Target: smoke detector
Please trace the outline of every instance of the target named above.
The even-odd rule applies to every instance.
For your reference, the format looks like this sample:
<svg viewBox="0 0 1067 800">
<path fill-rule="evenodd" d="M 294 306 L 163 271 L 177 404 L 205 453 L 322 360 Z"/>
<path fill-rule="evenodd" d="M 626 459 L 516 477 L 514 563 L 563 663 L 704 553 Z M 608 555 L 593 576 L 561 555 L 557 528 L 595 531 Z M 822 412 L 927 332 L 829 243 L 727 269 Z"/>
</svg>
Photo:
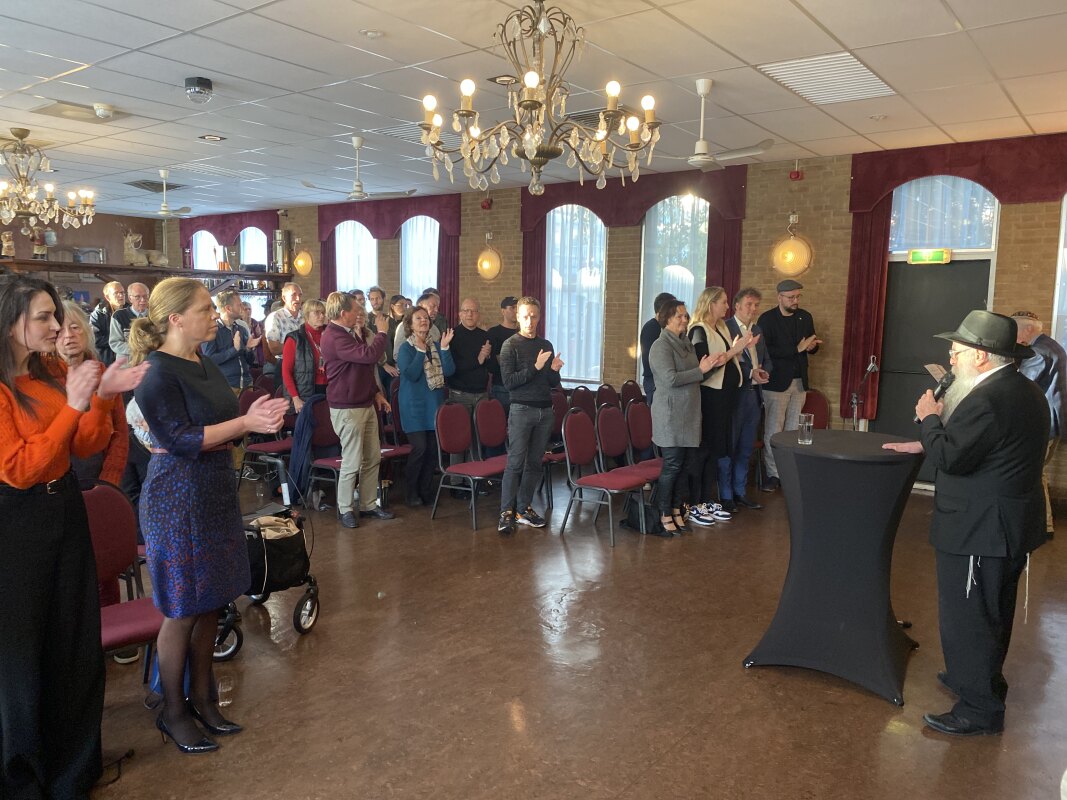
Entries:
<svg viewBox="0 0 1067 800">
<path fill-rule="evenodd" d="M 202 77 L 191 77 L 185 79 L 185 91 L 188 99 L 195 104 L 203 104 L 208 102 L 213 96 L 213 85 L 210 79 Z"/>
</svg>

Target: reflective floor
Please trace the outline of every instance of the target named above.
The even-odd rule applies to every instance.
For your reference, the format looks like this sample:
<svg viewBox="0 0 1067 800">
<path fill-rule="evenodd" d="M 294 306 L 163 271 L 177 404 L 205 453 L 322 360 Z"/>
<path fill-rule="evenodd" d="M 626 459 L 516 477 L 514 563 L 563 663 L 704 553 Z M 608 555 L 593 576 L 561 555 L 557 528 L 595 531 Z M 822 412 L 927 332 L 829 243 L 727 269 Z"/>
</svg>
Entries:
<svg viewBox="0 0 1067 800">
<path fill-rule="evenodd" d="M 897 614 L 915 623 L 909 634 L 921 645 L 909 661 L 902 708 L 832 676 L 797 668 L 741 666 L 773 616 L 788 560 L 788 526 L 782 494 L 760 495 L 766 509 L 740 513 L 733 521 L 668 541 L 620 529 L 616 548 L 609 548 L 606 517 L 594 529 L 591 510 L 582 511 L 563 537 L 557 533 L 566 500 L 561 486 L 549 527 L 499 538 L 493 500 L 483 497 L 477 533 L 462 502 L 445 497 L 437 519 L 398 504 L 396 521 L 367 521 L 354 532 L 337 527 L 332 513 L 312 514 L 317 535 L 311 568 L 321 587 L 321 617 L 306 637 L 295 633 L 291 617 L 300 589 L 274 595 L 262 608 L 240 599 L 245 646 L 233 661 L 215 667 L 230 704 L 223 712 L 248 728 L 212 755 L 186 756 L 161 741 L 143 701 L 139 665 L 109 664 L 104 724 L 105 752 L 137 751 L 118 783 L 93 794 L 97 798 L 503 798 L 656 800 L 660 798 L 1056 798 L 1067 761 L 1067 574 L 1063 537 L 1036 551 L 1029 580 L 1029 621 L 1023 625 L 1022 594 L 1006 675 L 1012 686 L 1004 735 L 956 740 L 923 729 L 922 714 L 948 710 L 954 700 L 934 679 L 942 664 L 938 639 L 933 556 L 926 539 L 931 499 L 915 494 L 908 505 L 894 551 L 893 600 Z"/>
</svg>

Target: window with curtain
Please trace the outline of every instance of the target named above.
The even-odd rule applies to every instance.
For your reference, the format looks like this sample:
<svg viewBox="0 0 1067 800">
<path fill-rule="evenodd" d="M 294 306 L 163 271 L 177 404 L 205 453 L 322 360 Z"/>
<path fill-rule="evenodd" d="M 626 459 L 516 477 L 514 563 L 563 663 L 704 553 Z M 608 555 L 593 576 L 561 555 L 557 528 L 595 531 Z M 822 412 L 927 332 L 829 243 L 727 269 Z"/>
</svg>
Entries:
<svg viewBox="0 0 1067 800">
<path fill-rule="evenodd" d="M 963 178 L 941 175 L 921 178 L 902 185 L 894 191 L 890 235 L 890 252 L 897 253 L 923 248 L 950 248 L 958 250 L 991 250 L 995 248 L 999 209 L 999 203 L 989 191 L 979 184 Z"/>
<path fill-rule="evenodd" d="M 601 383 L 604 322 L 606 228 L 597 215 L 582 206 L 566 205 L 550 211 L 546 218 L 546 306 L 543 313 L 546 335 L 565 362 L 561 375 L 563 379 L 595 385 Z"/>
<path fill-rule="evenodd" d="M 401 292 L 415 302 L 425 288 L 438 285 L 438 241 L 440 224 L 435 220 L 426 216 L 415 216 L 404 222 L 401 228 L 400 258 L 401 264 Z"/>
<path fill-rule="evenodd" d="M 191 237 L 191 248 L 193 268 L 199 270 L 218 270 L 218 261 L 225 257 L 223 250 L 219 245 L 213 234 L 207 231 L 198 231 Z"/>
<path fill-rule="evenodd" d="M 366 293 L 369 288 L 378 283 L 378 261 L 377 242 L 365 226 L 355 221 L 345 221 L 336 226 L 334 233 L 336 256 L 337 287 L 341 291 L 361 289 Z"/>
<path fill-rule="evenodd" d="M 252 227 L 247 227 L 240 232 L 239 237 L 240 258 L 242 266 L 247 264 L 268 265 L 268 242 L 266 234 L 258 228 Z M 232 265 L 234 269 L 238 269 L 238 265 Z"/>
<path fill-rule="evenodd" d="M 638 327 L 654 315 L 653 302 L 658 293 L 668 292 L 686 303 L 687 307 L 691 310 L 697 294 L 703 289 L 707 257 L 709 214 L 710 204 L 701 198 L 690 195 L 667 197 L 646 212 L 643 229 L 642 272 Z"/>
</svg>

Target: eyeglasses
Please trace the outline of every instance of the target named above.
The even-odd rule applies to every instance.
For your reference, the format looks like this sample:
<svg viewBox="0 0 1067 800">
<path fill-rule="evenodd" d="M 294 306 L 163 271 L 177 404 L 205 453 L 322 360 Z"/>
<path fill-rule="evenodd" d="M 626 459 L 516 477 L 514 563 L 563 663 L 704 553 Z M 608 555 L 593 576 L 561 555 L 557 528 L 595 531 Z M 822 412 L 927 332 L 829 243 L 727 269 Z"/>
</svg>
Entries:
<svg viewBox="0 0 1067 800">
<path fill-rule="evenodd" d="M 785 294 L 779 295 L 784 299 L 791 301 L 800 299 L 800 293 L 796 293 L 794 294 Z"/>
<path fill-rule="evenodd" d="M 955 359 L 959 354 L 966 352 L 967 348 L 962 348 L 958 349 L 954 348 L 950 348 L 949 355 L 950 361 Z"/>
</svg>

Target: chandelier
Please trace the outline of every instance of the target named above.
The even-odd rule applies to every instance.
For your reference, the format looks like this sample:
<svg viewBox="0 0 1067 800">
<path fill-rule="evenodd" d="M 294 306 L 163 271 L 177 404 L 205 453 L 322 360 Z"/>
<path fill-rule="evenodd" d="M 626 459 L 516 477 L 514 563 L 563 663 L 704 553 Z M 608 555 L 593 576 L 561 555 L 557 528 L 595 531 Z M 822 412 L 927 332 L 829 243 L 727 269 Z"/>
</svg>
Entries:
<svg viewBox="0 0 1067 800">
<path fill-rule="evenodd" d="M 38 184 L 38 173 L 52 173 L 50 161 L 39 148 L 26 142 L 30 130 L 22 128 L 10 128 L 14 140 L 0 146 L 0 164 L 7 168 L 8 179 L 0 179 L 0 224 L 8 225 L 17 218 L 22 220 L 21 233 L 30 236 L 39 221 L 44 223 L 61 222 L 64 228 L 91 224 L 95 213 L 94 192 L 86 190 L 70 191 L 67 195 L 67 206 L 63 206 L 55 196 L 55 186 L 51 183 Z M 40 196 L 43 188 L 44 198 Z"/>
<path fill-rule="evenodd" d="M 639 158 L 647 152 L 648 164 L 660 135 L 651 94 L 642 98 L 643 119 L 619 106 L 620 84 L 612 79 L 605 87 L 606 108 L 599 113 L 595 127 L 567 114 L 566 105 L 570 91 L 564 79 L 573 59 L 580 58 L 585 42 L 585 32 L 559 7 L 546 8 L 543 0 L 510 12 L 495 34 L 515 75 L 498 81 L 508 88 L 508 106 L 515 115 L 481 130 L 479 114 L 474 108 L 475 82 L 469 78 L 460 83 L 460 108 L 453 112 L 452 129 L 462 138 L 458 147 L 446 147 L 441 140 L 442 117 L 437 111 L 437 100 L 432 94 L 423 98 L 422 142 L 431 161 L 434 180 L 440 180 L 440 164 L 454 183 L 453 165 L 461 163 L 471 188 L 483 191 L 500 180 L 498 165 L 507 165 L 510 157 L 519 160 L 521 171 L 531 171 L 530 194 L 543 195 L 542 171 L 545 165 L 567 153 L 566 165 L 577 170 L 579 182 L 584 184 L 585 175 L 596 177 L 597 188 L 604 188 L 609 170 L 618 168 L 624 184 L 627 172 L 634 182 L 640 177 Z"/>
</svg>

